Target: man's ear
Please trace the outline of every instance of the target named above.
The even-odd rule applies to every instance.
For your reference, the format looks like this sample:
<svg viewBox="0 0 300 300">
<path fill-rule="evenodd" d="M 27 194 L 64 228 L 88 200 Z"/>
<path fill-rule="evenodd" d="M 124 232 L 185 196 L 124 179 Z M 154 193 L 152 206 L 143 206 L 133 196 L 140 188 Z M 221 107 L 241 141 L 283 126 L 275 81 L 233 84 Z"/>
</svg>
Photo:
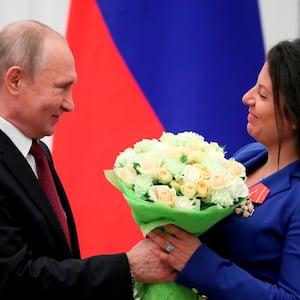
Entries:
<svg viewBox="0 0 300 300">
<path fill-rule="evenodd" d="M 9 93 L 12 95 L 16 95 L 20 92 L 19 91 L 21 80 L 24 74 L 22 68 L 21 68 L 18 66 L 12 66 L 6 71 L 5 78 L 5 84 Z"/>
</svg>

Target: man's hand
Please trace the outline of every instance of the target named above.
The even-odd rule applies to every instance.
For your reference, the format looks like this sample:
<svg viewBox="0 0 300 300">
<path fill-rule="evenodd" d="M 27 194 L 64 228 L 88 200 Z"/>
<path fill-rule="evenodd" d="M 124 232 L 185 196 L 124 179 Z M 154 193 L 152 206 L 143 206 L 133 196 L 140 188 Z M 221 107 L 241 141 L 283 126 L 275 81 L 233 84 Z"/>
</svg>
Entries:
<svg viewBox="0 0 300 300">
<path fill-rule="evenodd" d="M 160 251 L 160 247 L 153 242 L 149 239 L 145 239 L 136 244 L 131 250 L 127 252 L 127 255 L 131 271 L 135 277 L 136 281 L 141 282 L 148 283 L 152 283 L 162 281 L 173 281 L 178 273 L 166 263 L 160 260 L 159 256 L 153 252 Z"/>
</svg>

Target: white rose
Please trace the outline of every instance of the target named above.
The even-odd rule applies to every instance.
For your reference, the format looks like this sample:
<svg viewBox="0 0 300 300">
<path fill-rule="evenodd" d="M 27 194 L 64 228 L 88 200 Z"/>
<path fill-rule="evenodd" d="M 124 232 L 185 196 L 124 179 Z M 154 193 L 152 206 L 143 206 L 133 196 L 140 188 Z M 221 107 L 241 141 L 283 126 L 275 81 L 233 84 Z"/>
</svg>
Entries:
<svg viewBox="0 0 300 300">
<path fill-rule="evenodd" d="M 184 169 L 184 182 L 195 182 L 201 178 L 201 172 L 199 168 L 192 165 L 186 165 Z"/>
<path fill-rule="evenodd" d="M 176 208 L 191 209 L 200 209 L 200 199 L 190 199 L 184 196 L 177 196 L 175 200 L 175 206 Z"/>
<path fill-rule="evenodd" d="M 245 182 L 242 178 L 238 177 L 234 177 L 231 181 L 232 191 L 232 195 L 234 199 L 241 198 L 245 198 L 249 196 L 249 190 Z"/>
</svg>

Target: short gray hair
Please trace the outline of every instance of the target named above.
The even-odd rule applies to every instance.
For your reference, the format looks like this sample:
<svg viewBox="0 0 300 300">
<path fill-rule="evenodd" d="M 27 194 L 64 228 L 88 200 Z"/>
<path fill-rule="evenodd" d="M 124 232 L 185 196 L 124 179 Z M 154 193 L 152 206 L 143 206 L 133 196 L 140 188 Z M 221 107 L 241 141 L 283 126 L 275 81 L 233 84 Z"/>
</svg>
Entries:
<svg viewBox="0 0 300 300">
<path fill-rule="evenodd" d="M 33 79 L 35 75 L 42 69 L 45 59 L 44 43 L 46 38 L 50 35 L 55 35 L 63 37 L 62 35 L 48 26 L 36 20 L 25 20 L 21 21 L 17 21 L 9 24 L 0 31 L 0 86 L 5 72 L 12 66 L 18 66 L 22 68 L 26 74 L 28 76 Z"/>
</svg>

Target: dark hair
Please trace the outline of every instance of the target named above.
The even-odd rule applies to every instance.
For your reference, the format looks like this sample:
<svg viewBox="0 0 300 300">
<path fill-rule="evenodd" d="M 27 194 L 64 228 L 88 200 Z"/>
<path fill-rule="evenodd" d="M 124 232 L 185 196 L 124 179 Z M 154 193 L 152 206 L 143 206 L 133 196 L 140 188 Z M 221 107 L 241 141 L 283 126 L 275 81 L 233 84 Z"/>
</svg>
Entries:
<svg viewBox="0 0 300 300">
<path fill-rule="evenodd" d="M 267 59 L 268 67 L 273 89 L 274 105 L 278 134 L 279 143 L 278 162 L 283 141 L 283 118 L 284 116 L 296 126 L 297 144 L 298 155 L 300 156 L 300 39 L 296 39 L 292 40 L 281 41 L 270 49 L 267 55 Z"/>
</svg>

